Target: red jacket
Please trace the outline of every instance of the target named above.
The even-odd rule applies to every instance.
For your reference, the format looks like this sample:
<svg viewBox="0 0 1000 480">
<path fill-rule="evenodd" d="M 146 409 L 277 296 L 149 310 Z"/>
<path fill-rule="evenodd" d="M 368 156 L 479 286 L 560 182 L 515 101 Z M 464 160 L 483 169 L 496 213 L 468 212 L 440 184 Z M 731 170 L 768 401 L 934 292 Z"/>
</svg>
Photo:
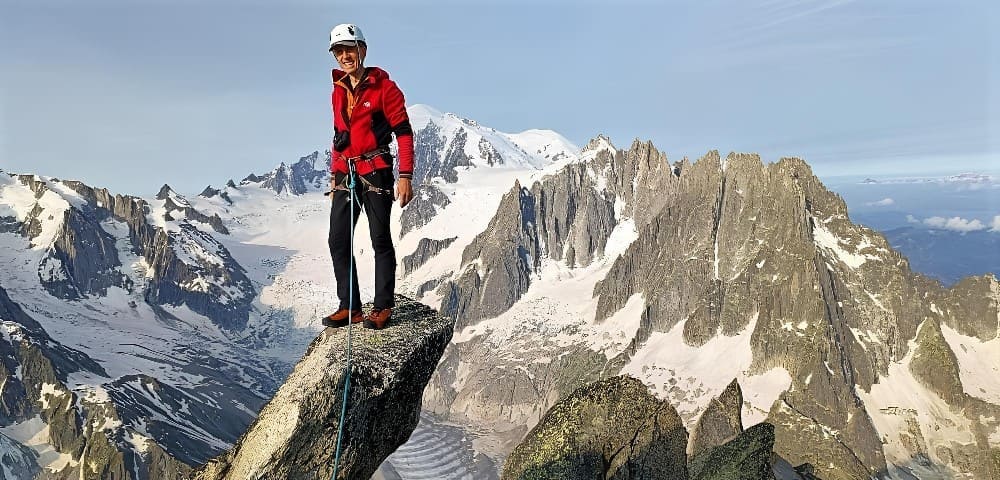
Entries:
<svg viewBox="0 0 1000 480">
<path fill-rule="evenodd" d="M 389 145 L 394 133 L 398 143 L 399 165 L 399 177 L 412 179 L 413 167 L 413 133 L 405 106 L 403 93 L 383 69 L 376 67 L 366 67 L 364 79 L 352 90 L 345 72 L 336 69 L 332 71 L 333 86 L 332 103 L 335 136 L 341 132 L 349 132 L 349 144 L 339 152 L 332 148 L 330 172 L 348 173 L 347 159 L 359 156 Z M 364 175 L 376 169 L 392 168 L 392 155 L 386 154 L 377 156 L 369 161 L 359 159 L 355 162 L 357 174 Z"/>
</svg>

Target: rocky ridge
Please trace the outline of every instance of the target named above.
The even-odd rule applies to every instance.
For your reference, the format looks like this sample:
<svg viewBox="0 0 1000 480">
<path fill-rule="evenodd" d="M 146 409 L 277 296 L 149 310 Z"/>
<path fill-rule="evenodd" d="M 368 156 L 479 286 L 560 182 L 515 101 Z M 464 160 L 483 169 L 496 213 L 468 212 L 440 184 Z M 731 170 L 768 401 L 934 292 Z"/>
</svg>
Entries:
<svg viewBox="0 0 1000 480">
<path fill-rule="evenodd" d="M 437 239 L 421 238 L 416 249 L 410 254 L 403 257 L 404 272 L 410 272 L 422 265 L 429 259 L 448 247 L 458 238 L 456 236 L 444 239 L 438 240 Z"/>
<path fill-rule="evenodd" d="M 109 287 L 118 287 L 130 293 L 140 288 L 144 300 L 154 305 L 185 305 L 217 322 L 222 328 L 237 329 L 245 325 L 254 291 L 242 267 L 233 260 L 224 246 L 181 216 L 179 220 L 171 223 L 171 211 L 183 213 L 196 222 L 203 219 L 217 231 L 224 228 L 217 216 L 192 215 L 190 205 L 166 186 L 160 191 L 164 205 L 163 222 L 151 217 L 154 208 L 141 198 L 112 194 L 105 189 L 96 189 L 76 181 L 44 180 L 36 176 L 20 175 L 13 177 L 31 190 L 36 200 L 30 213 L 21 223 L 20 233 L 31 239 L 33 245 L 49 248 L 39 266 L 39 278 L 43 286 L 54 296 L 67 299 L 78 299 L 88 295 L 105 296 Z M 138 256 L 145 264 L 143 284 L 137 285 L 123 270 L 122 256 Z M 42 225 L 43 216 L 62 215 L 63 221 L 56 221 L 56 232 Z M 123 252 L 117 241 L 121 235 L 129 241 Z"/>
<path fill-rule="evenodd" d="M 695 456 L 713 447 L 721 445 L 743 432 L 742 419 L 741 415 L 743 402 L 742 392 L 738 383 L 735 378 L 719 396 L 713 399 L 701 414 L 690 436 L 688 447 L 688 455 Z M 773 428 L 770 436 L 773 436 Z"/>
<path fill-rule="evenodd" d="M 30 479 L 35 478 L 40 469 L 37 462 L 38 454 L 30 449 L 0 433 L 0 477 L 11 480 Z"/>
<path fill-rule="evenodd" d="M 688 479 L 685 451 L 687 433 L 676 411 L 668 404 L 649 395 L 644 384 L 631 377 L 614 377 L 582 387 L 554 406 L 509 456 L 505 464 L 502 479 L 589 478 L 638 479 L 655 478 Z"/>
<path fill-rule="evenodd" d="M 295 478 L 330 478 L 333 474 L 338 429 L 345 381 L 349 381 L 348 402 L 341 449 L 339 478 L 369 478 L 386 458 L 409 438 L 418 421 L 423 390 L 453 333 L 453 322 L 436 314 L 433 310 L 404 297 L 397 297 L 397 307 L 393 313 L 393 322 L 384 330 L 353 329 L 352 367 L 347 376 L 344 368 L 349 341 L 347 328 L 328 329 L 315 340 L 287 380 L 261 412 L 258 418 L 230 451 L 198 469 L 194 474 L 194 479 Z"/>
<path fill-rule="evenodd" d="M 563 478 L 586 479 L 639 479 L 656 478 L 712 480 L 804 480 L 802 472 L 810 471 L 813 466 L 806 464 L 793 468 L 774 455 L 774 426 L 768 423 L 757 424 L 744 431 L 741 424 L 733 426 L 739 433 L 726 441 L 710 442 L 704 437 L 699 443 L 703 448 L 689 459 L 684 448 L 691 440 L 677 412 L 668 402 L 655 398 L 640 380 L 627 376 L 615 376 L 583 386 L 556 404 L 514 449 L 504 466 L 503 480 Z M 741 406 L 730 404 L 709 415 L 738 413 Z M 702 422 L 710 423 L 714 420 L 703 415 Z"/>
<path fill-rule="evenodd" d="M 485 231 L 479 234 L 463 251 L 461 276 L 441 287 L 444 300 L 441 307 L 443 313 L 459 319 L 459 326 L 471 325 L 481 319 L 496 317 L 507 310 L 528 290 L 532 274 L 538 271 L 543 259 L 548 258 L 572 267 L 589 265 L 604 248 L 617 223 L 615 211 L 615 198 L 590 173 L 591 164 L 569 164 L 559 174 L 546 177 L 528 189 L 516 182 L 511 191 L 501 201 L 498 212 Z M 482 295 L 487 290 L 493 295 Z"/>
<path fill-rule="evenodd" d="M 61 462 L 47 466 L 46 478 L 104 479 L 109 477 L 126 478 L 126 472 L 142 472 L 145 478 L 180 479 L 188 470 L 187 466 L 173 458 L 135 429 L 123 425 L 116 409 L 107 404 L 80 394 L 68 387 L 68 374 L 82 373 L 107 377 L 105 370 L 84 353 L 68 348 L 51 339 L 41 326 L 12 301 L 4 289 L 0 286 L 0 315 L 2 334 L 0 341 L 0 418 L 0 432 L 6 431 L 8 435 L 24 434 L 24 429 L 14 430 L 2 428 L 15 423 L 27 422 L 27 428 L 36 428 L 48 433 L 46 440 L 62 458 Z M 12 448 L 0 457 L 3 470 L 19 464 L 18 470 L 38 472 L 37 453 L 11 438 L 1 434 L 0 445 L 7 444 Z M 15 476 L 9 478 L 35 478 L 31 476 Z M 19 455 L 31 461 L 16 460 Z"/>
<path fill-rule="evenodd" d="M 637 142 L 621 152 L 599 137 L 588 146 L 592 154 L 527 188 L 515 183 L 487 228 L 464 251 L 460 270 L 437 289 L 443 313 L 457 317 L 459 327 L 477 327 L 448 353 L 429 403 L 434 411 L 471 424 L 491 424 L 498 414 L 509 424 L 534 423 L 540 414 L 526 405 L 550 405 L 580 384 L 554 379 L 588 379 L 644 367 L 632 359 L 654 355 L 650 341 L 680 327 L 684 344 L 695 348 L 750 332 L 750 360 L 742 374 L 751 377 L 786 372 L 789 381 L 772 404 L 760 407 L 775 428 L 776 450 L 793 463 L 814 463 L 821 478 L 855 478 L 883 474 L 926 450 L 929 461 L 973 476 L 993 475 L 998 446 L 987 438 L 998 430 L 996 406 L 962 387 L 959 364 L 950 344 L 933 329 L 940 324 L 972 341 L 986 342 L 997 337 L 998 281 L 992 277 L 967 278 L 950 289 L 912 272 L 904 259 L 878 233 L 850 222 L 843 199 L 825 189 L 802 159 L 787 158 L 765 166 L 757 155 L 709 153 L 693 164 L 685 159 L 672 165 L 648 143 Z M 600 352 L 581 344 L 567 348 L 566 343 L 545 347 L 535 339 L 544 326 L 523 326 L 505 339 L 494 338 L 489 325 L 522 299 L 550 261 L 575 269 L 602 255 L 606 239 L 625 222 L 634 222 L 636 237 L 592 289 L 597 311 L 589 329 L 608 321 L 636 297 L 643 301 L 638 327 L 625 350 Z M 922 417 L 921 431 L 958 421 L 966 440 L 935 438 L 919 449 L 887 427 L 898 420 L 870 400 L 873 387 L 890 381 L 890 366 L 905 363 L 918 383 L 959 413 Z M 513 379 L 489 379 L 495 370 L 509 368 L 506 358 L 522 358 Z M 664 396 L 676 388 L 647 374 L 646 381 Z M 929 357 L 945 368 L 924 369 L 919 359 Z M 552 359 L 557 351 L 561 362 L 526 362 L 522 359 Z M 691 390 L 677 390 L 677 395 L 693 399 Z M 682 414 L 692 420 L 702 407 Z M 918 347 L 915 364 L 906 355 Z M 893 461 L 887 464 L 885 443 Z"/>
<path fill-rule="evenodd" d="M 209 351 L 204 340 L 214 335 L 239 334 L 255 292 L 244 272 L 209 231 L 219 233 L 208 221 L 198 219 L 189 203 L 167 187 L 161 199 L 148 201 L 89 187 L 83 183 L 23 175 L 0 176 L 0 216 L 4 216 L 3 242 L 15 247 L 0 257 L 5 273 L 0 298 L 0 430 L 16 443 L 31 446 L 44 478 L 175 478 L 235 440 L 263 402 L 262 393 L 270 390 L 266 359 L 245 358 L 232 364 L 233 352 Z M 141 367 L 118 365 L 119 356 L 149 369 L 150 374 L 121 374 Z M 92 346 L 100 353 L 95 357 L 65 345 Z M 178 306 L 195 313 L 181 320 Z M 165 346 L 163 336 L 185 340 Z M 7 271 L 10 266 L 30 265 L 26 271 Z M 54 325 L 62 343 L 46 333 Z M 124 336 L 118 329 L 125 324 L 133 330 Z M 119 322 L 127 316 L 139 323 Z"/>
</svg>

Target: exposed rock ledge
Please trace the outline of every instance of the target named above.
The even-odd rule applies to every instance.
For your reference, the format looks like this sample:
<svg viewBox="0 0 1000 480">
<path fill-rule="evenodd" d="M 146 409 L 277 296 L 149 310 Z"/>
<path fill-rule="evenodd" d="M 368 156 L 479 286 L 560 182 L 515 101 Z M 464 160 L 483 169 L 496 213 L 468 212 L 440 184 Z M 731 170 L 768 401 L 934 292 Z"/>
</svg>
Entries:
<svg viewBox="0 0 1000 480">
<path fill-rule="evenodd" d="M 398 295 L 393 324 L 380 332 L 353 326 L 352 357 L 349 397 L 343 435 L 338 478 L 353 479 L 369 479 L 386 457 L 407 441 L 418 422 L 423 391 L 452 336 L 454 322 L 438 315 L 433 309 Z M 312 342 L 305 355 L 254 423 L 230 451 L 212 460 L 194 472 L 194 479 L 329 479 L 333 474 L 336 441 L 343 391 L 344 368 L 348 341 L 347 328 L 326 330 Z"/>
<path fill-rule="evenodd" d="M 794 467 L 773 453 L 775 438 L 773 425 L 764 422 L 743 430 L 740 418 L 739 385 L 734 381 L 699 421 L 697 429 L 702 434 L 695 447 L 700 453 L 689 460 L 685 454 L 688 434 L 673 406 L 652 396 L 639 380 L 624 375 L 601 380 L 581 387 L 552 407 L 506 460 L 502 480 L 538 480 L 560 478 L 607 480 L 669 479 L 674 480 L 817 480 L 809 463 Z"/>
</svg>

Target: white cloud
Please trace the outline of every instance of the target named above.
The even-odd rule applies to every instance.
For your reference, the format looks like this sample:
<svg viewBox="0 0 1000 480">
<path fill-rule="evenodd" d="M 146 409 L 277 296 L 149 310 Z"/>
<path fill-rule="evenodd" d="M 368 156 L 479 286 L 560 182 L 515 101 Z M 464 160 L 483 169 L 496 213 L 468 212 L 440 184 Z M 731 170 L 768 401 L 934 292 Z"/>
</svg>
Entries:
<svg viewBox="0 0 1000 480">
<path fill-rule="evenodd" d="M 893 199 L 888 197 L 881 200 L 866 203 L 867 206 L 890 206 L 895 204 L 893 203 L 895 203 Z"/>
<path fill-rule="evenodd" d="M 910 223 L 915 223 L 917 224 L 922 223 L 917 218 L 912 215 L 909 215 L 909 213 L 906 217 L 907 222 Z"/>
<path fill-rule="evenodd" d="M 996 215 L 998 216 L 994 216 L 991 225 L 991 232 L 1000 232 L 1000 215 Z"/>
<path fill-rule="evenodd" d="M 948 218 L 936 216 L 924 219 L 923 223 L 928 226 L 935 228 L 950 230 L 964 233 L 981 230 L 988 227 L 977 219 L 968 220 L 957 216 Z M 996 218 L 993 222 L 996 223 Z"/>
</svg>

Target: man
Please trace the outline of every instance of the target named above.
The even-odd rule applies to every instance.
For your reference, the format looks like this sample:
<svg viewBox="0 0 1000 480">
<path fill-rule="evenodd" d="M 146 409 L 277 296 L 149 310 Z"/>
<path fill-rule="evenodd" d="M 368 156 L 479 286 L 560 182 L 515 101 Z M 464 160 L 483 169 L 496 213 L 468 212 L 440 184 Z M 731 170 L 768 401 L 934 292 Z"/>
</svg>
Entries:
<svg viewBox="0 0 1000 480">
<path fill-rule="evenodd" d="M 385 71 L 377 67 L 364 67 L 368 46 L 360 29 L 354 24 L 341 24 L 333 28 L 330 35 L 330 49 L 340 68 L 332 71 L 333 86 L 332 105 L 334 120 L 334 143 L 331 155 L 331 206 L 329 244 L 337 285 L 340 309 L 322 320 L 324 325 L 338 327 L 363 322 L 366 328 L 383 329 L 391 319 L 394 297 L 396 258 L 389 226 L 393 196 L 393 160 L 388 147 L 394 134 L 397 142 L 399 159 L 399 180 L 394 192 L 402 208 L 412 199 L 413 135 L 402 93 Z M 358 220 L 362 206 L 366 214 L 375 257 L 375 285 L 374 310 L 363 319 L 356 267 L 352 269 L 351 233 Z M 351 170 L 355 172 L 353 194 L 350 187 Z"/>
</svg>

